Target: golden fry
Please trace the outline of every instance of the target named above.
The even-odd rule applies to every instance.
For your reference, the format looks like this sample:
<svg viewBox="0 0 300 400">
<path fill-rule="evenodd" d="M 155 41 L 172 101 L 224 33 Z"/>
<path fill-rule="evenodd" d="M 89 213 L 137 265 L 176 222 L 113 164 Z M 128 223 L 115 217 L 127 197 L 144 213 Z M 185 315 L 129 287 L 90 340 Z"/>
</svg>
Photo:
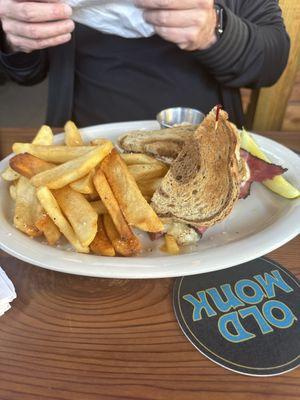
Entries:
<svg viewBox="0 0 300 400">
<path fill-rule="evenodd" d="M 42 125 L 38 132 L 32 141 L 32 144 L 37 145 L 52 145 L 53 141 L 53 133 L 50 127 L 46 125 Z"/>
<path fill-rule="evenodd" d="M 128 168 L 117 152 L 114 150 L 101 162 L 101 169 L 104 173 L 108 181 L 114 195 L 129 225 L 134 226 L 144 231 L 151 232 L 159 232 L 163 230 L 163 224 L 143 196 Z M 106 207 L 108 208 L 103 199 L 102 199 Z"/>
<path fill-rule="evenodd" d="M 41 159 L 50 162 L 56 163 L 58 164 L 67 162 L 90 152 L 90 151 L 97 146 L 80 146 L 72 147 L 60 145 L 51 145 L 47 146 L 41 145 L 36 145 L 28 143 L 13 143 L 13 149 L 14 153 L 18 154 L 23 153 L 28 153 Z"/>
<path fill-rule="evenodd" d="M 55 164 L 49 163 L 27 153 L 19 154 L 10 159 L 10 165 L 13 170 L 18 172 L 21 175 L 30 178 L 39 173 L 50 169 L 55 167 Z"/>
<path fill-rule="evenodd" d="M 78 193 L 68 186 L 59 189 L 52 192 L 59 206 L 70 223 L 80 241 L 83 246 L 89 246 L 94 239 L 96 235 L 97 231 L 97 225 L 98 215 L 90 204 L 81 193 Z"/>
<path fill-rule="evenodd" d="M 93 241 L 90 246 L 90 250 L 91 249 L 93 253 L 105 256 L 109 256 L 111 257 L 115 256 L 115 250 L 107 235 L 105 230 L 103 221 L 102 216 L 99 216 L 98 221 L 98 230 L 96 235 Z"/>
<path fill-rule="evenodd" d="M 35 137 L 32 142 L 32 144 L 39 145 L 51 145 L 53 141 L 53 134 L 51 129 L 49 126 L 43 125 L 40 129 Z M 4 180 L 9 181 L 13 181 L 19 178 L 20 174 L 14 170 L 9 166 L 1 175 Z"/>
<path fill-rule="evenodd" d="M 163 164 L 159 165 L 160 164 L 138 164 L 136 165 L 129 165 L 128 168 L 131 174 L 137 182 L 143 180 L 149 180 L 155 178 L 160 178 L 165 176 L 168 170 L 167 166 Z"/>
<path fill-rule="evenodd" d="M 123 256 L 132 256 L 138 254 L 141 250 L 141 245 L 138 239 L 134 236 L 130 239 L 126 240 L 121 238 L 116 228 L 110 215 L 105 213 L 103 216 L 103 221 L 106 233 L 114 248 L 117 253 Z"/>
<path fill-rule="evenodd" d="M 60 231 L 48 215 L 44 212 L 37 220 L 34 225 L 44 234 L 49 245 L 55 245 L 59 239 L 61 235 Z"/>
<path fill-rule="evenodd" d="M 102 145 L 108 142 L 108 139 L 102 138 L 96 138 L 98 139 L 94 139 L 90 141 L 90 144 L 94 146 L 96 145 L 97 146 Z"/>
<path fill-rule="evenodd" d="M 121 153 L 120 155 L 125 162 L 127 166 L 131 165 L 142 164 L 148 164 L 152 165 L 153 164 L 160 165 L 164 166 L 165 165 L 161 162 L 155 159 L 155 158 L 142 153 Z"/>
<path fill-rule="evenodd" d="M 83 146 L 84 144 L 80 133 L 77 127 L 74 122 L 70 121 L 69 121 L 65 124 L 64 128 L 65 132 L 65 138 L 64 138 L 66 146 Z"/>
<path fill-rule="evenodd" d="M 165 244 L 162 250 L 167 252 L 167 253 L 171 255 L 175 255 L 179 254 L 180 250 L 178 245 L 175 239 L 172 235 L 167 234 L 164 236 Z"/>
<path fill-rule="evenodd" d="M 58 189 L 63 187 L 81 178 L 86 175 L 102 161 L 109 153 L 113 147 L 112 142 L 108 142 L 102 146 L 97 147 L 92 150 L 88 153 L 82 156 L 70 161 L 55 167 L 52 169 L 38 174 L 34 176 L 31 180 L 33 184 L 38 187 L 41 186 L 46 186 L 50 189 Z M 80 147 L 70 147 L 70 149 L 76 149 Z"/>
<path fill-rule="evenodd" d="M 96 195 L 97 193 L 93 182 L 93 178 L 95 173 L 95 169 L 93 168 L 87 175 L 78 180 L 71 183 L 70 187 L 76 191 L 83 194 L 87 194 Z"/>
<path fill-rule="evenodd" d="M 94 183 L 97 191 L 103 203 L 109 214 L 110 214 L 116 228 L 120 235 L 122 239 L 128 239 L 132 238 L 133 234 L 131 229 L 125 219 L 117 201 L 110 187 L 104 174 L 99 167 L 95 174 L 94 179 Z"/>
<path fill-rule="evenodd" d="M 34 237 L 42 235 L 39 229 L 35 225 L 36 218 L 41 209 L 41 208 L 36 195 L 36 191 L 35 187 L 31 185 L 30 181 L 24 177 L 20 177 L 16 186 L 16 198 L 14 218 L 14 224 L 16 228 L 25 233 L 29 236 Z"/>
<path fill-rule="evenodd" d="M 59 206 L 55 198 L 51 192 L 47 187 L 41 187 L 37 189 L 37 196 L 41 204 L 49 216 L 62 233 L 68 240 L 78 252 L 87 253 L 89 252 L 89 248 L 82 245 L 71 226 L 61 211 Z"/>
<path fill-rule="evenodd" d="M 20 174 L 12 169 L 9 165 L 1 174 L 1 177 L 6 181 L 7 181 L 11 182 L 17 180 L 20 176 Z"/>
</svg>

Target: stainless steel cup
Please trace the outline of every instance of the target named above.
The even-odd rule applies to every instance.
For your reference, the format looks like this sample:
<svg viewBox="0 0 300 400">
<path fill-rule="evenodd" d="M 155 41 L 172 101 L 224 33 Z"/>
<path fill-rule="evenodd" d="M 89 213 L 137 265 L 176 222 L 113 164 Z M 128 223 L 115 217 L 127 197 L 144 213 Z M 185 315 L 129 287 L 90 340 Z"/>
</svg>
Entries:
<svg viewBox="0 0 300 400">
<path fill-rule="evenodd" d="M 173 108 L 166 109 L 157 114 L 156 118 L 162 128 L 170 128 L 175 126 L 189 124 L 196 125 L 201 123 L 205 116 L 201 111 L 195 109 L 182 107 L 177 107 Z"/>
</svg>

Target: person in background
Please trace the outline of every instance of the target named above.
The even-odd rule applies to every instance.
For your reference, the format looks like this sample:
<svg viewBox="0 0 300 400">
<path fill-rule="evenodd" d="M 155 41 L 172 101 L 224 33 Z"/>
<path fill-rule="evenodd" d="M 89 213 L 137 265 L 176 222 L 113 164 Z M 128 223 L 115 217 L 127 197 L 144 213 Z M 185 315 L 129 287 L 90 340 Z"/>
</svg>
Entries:
<svg viewBox="0 0 300 400">
<path fill-rule="evenodd" d="M 34 85 L 49 76 L 48 110 L 46 123 L 55 126 L 62 126 L 68 119 L 72 119 L 80 126 L 111 122 L 151 119 L 161 110 L 169 107 L 184 106 L 196 108 L 206 113 L 217 103 L 221 103 L 232 121 L 240 127 L 243 123 L 243 114 L 240 93 L 240 87 L 258 88 L 273 85 L 279 78 L 287 63 L 290 44 L 277 0 L 159 0 L 135 0 L 136 5 L 144 10 L 144 19 L 153 26 L 156 34 L 148 38 L 129 39 L 101 32 L 73 22 L 71 7 L 57 0 L 45 1 L 0 0 L 1 31 L 0 36 L 0 64 L 10 78 L 22 85 Z"/>
</svg>

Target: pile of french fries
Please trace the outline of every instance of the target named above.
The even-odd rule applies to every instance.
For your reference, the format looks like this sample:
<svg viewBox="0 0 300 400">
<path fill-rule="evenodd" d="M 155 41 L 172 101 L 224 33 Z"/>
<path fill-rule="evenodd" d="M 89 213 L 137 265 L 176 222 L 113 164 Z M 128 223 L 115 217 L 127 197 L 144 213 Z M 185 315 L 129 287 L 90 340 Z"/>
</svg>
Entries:
<svg viewBox="0 0 300 400">
<path fill-rule="evenodd" d="M 31 143 L 14 143 L 13 147 L 14 157 L 10 159 L 10 166 L 1 174 L 2 178 L 10 183 L 9 192 L 15 202 L 14 221 L 15 227 L 30 237 L 44 236 L 50 246 L 56 245 L 62 234 L 77 252 L 92 253 L 104 256 L 133 256 L 139 254 L 142 250 L 141 242 L 132 229 L 134 227 L 146 232 L 154 233 L 163 231 L 163 224 L 150 206 L 149 201 L 169 168 L 165 164 L 144 154 L 119 154 L 110 141 L 106 139 L 97 139 L 85 144 L 79 131 L 73 122 L 69 121 L 65 124 L 64 145 L 54 145 L 52 132 L 49 126 L 43 125 Z M 172 254 L 177 254 L 179 249 L 175 241 L 167 235 L 164 250 Z"/>
</svg>

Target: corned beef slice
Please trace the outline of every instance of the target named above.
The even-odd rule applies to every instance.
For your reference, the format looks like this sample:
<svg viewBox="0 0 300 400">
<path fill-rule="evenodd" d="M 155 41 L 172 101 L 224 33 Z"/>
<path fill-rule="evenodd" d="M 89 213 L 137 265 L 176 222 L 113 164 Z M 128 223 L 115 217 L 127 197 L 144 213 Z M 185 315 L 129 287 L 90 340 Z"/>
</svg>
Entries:
<svg viewBox="0 0 300 400">
<path fill-rule="evenodd" d="M 247 163 L 250 171 L 250 178 L 247 182 L 243 182 L 241 186 L 240 198 L 246 198 L 250 193 L 250 189 L 252 182 L 261 182 L 268 179 L 273 179 L 275 176 L 283 174 L 283 173 L 288 170 L 284 168 L 275 164 L 269 163 L 251 154 L 245 150 L 241 149 L 240 153 L 241 155 Z"/>
</svg>

